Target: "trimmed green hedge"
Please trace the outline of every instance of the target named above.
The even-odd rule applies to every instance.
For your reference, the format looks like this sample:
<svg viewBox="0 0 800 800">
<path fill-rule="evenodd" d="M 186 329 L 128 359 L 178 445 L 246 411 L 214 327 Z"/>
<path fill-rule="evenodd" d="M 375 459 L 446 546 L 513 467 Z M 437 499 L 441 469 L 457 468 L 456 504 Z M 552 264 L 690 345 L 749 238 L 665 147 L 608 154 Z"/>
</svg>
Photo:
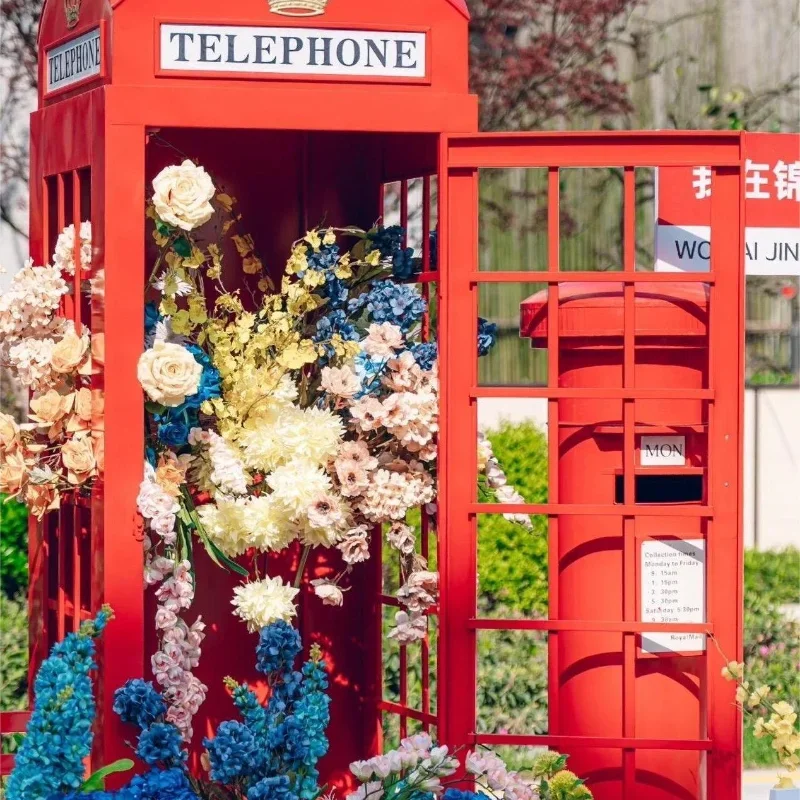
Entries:
<svg viewBox="0 0 800 800">
<path fill-rule="evenodd" d="M 7 597 L 14 597 L 26 590 L 28 575 L 27 531 L 28 516 L 26 507 L 15 500 L 6 501 L 5 495 L 0 495 L 0 592 Z"/>
</svg>

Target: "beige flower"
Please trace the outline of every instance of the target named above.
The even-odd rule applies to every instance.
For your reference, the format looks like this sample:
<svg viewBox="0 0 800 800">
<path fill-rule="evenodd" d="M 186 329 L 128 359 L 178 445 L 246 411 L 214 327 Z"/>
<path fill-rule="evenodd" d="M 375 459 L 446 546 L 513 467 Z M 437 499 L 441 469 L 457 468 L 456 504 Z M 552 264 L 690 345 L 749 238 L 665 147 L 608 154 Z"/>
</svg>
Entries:
<svg viewBox="0 0 800 800">
<path fill-rule="evenodd" d="M 71 484 L 78 485 L 85 483 L 95 472 L 97 464 L 91 436 L 77 435 L 62 446 L 62 461 L 68 472 L 68 480 Z"/>
<path fill-rule="evenodd" d="M 75 405 L 74 409 L 79 418 L 83 421 L 87 423 L 91 422 L 92 418 L 92 391 L 85 387 L 78 390 L 75 397 Z"/>
<path fill-rule="evenodd" d="M 185 468 L 171 452 L 167 455 L 162 455 L 157 466 L 155 474 L 155 481 L 165 493 L 172 497 L 179 497 L 181 485 L 185 483 Z"/>
<path fill-rule="evenodd" d="M 321 378 L 321 388 L 336 397 L 351 398 L 360 391 L 361 385 L 359 378 L 349 366 L 345 366 L 340 368 L 332 367 L 327 367 L 323 368 Z"/>
<path fill-rule="evenodd" d="M 401 349 L 404 343 L 404 338 L 400 328 L 390 323 L 373 324 L 368 327 L 368 334 L 362 343 L 363 350 L 372 357 L 386 358 L 395 356 L 395 351 Z"/>
<path fill-rule="evenodd" d="M 62 419 L 71 411 L 75 400 L 75 393 L 64 395 L 53 389 L 51 389 L 45 393 L 34 398 L 30 402 L 30 407 L 34 413 L 30 415 L 31 419 L 40 424 L 50 426 Z"/>
<path fill-rule="evenodd" d="M 67 330 L 62 339 L 54 346 L 50 358 L 50 362 L 54 371 L 64 374 L 72 373 L 77 369 L 83 360 L 89 346 L 88 336 L 79 336 L 72 328 Z"/>
<path fill-rule="evenodd" d="M 25 497 L 25 503 L 30 513 L 34 515 L 37 519 L 41 519 L 47 511 L 58 507 L 59 495 L 53 486 L 49 484 L 39 485 L 30 483 L 27 487 Z"/>
<path fill-rule="evenodd" d="M 335 583 L 326 579 L 316 579 L 311 582 L 315 595 L 321 599 L 324 605 L 333 606 L 342 606 L 344 598 L 342 589 Z"/>
<path fill-rule="evenodd" d="M 105 438 L 104 437 L 104 430 L 96 430 L 91 433 L 93 450 L 98 474 L 102 475 L 104 471 Z"/>
<path fill-rule="evenodd" d="M 150 399 L 165 406 L 174 407 L 181 405 L 188 396 L 196 394 L 202 374 L 202 367 L 188 350 L 180 345 L 157 340 L 151 349 L 147 350 L 140 358 L 138 366 L 138 379 Z"/>
<path fill-rule="evenodd" d="M 0 460 L 0 492 L 10 496 L 14 496 L 19 493 L 25 480 L 28 471 L 23 452 L 21 448 L 16 449 L 5 452 Z"/>
<path fill-rule="evenodd" d="M 14 418 L 9 415 L 0 412 L 0 453 L 16 449 L 19 442 L 19 428 Z"/>
<path fill-rule="evenodd" d="M 204 169 L 187 159 L 180 165 L 169 166 L 161 171 L 153 181 L 153 202 L 157 215 L 166 223 L 186 231 L 190 231 L 203 225 L 212 217 L 214 210 L 209 201 L 214 197 L 215 189 L 213 182 Z"/>
</svg>

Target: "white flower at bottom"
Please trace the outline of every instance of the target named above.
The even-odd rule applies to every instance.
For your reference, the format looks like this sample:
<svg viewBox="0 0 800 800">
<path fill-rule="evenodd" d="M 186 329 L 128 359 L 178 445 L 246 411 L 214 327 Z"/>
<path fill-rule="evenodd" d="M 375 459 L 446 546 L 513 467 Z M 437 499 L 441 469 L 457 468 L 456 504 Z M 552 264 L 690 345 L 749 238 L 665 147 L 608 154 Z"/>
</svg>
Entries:
<svg viewBox="0 0 800 800">
<path fill-rule="evenodd" d="M 235 608 L 234 614 L 247 622 L 249 632 L 258 632 L 264 627 L 278 620 L 288 621 L 296 615 L 296 608 L 293 602 L 299 590 L 285 584 L 280 577 L 269 578 L 249 583 L 235 588 L 232 604 Z"/>
<path fill-rule="evenodd" d="M 381 781 L 371 781 L 360 786 L 356 791 L 347 796 L 347 800 L 380 800 L 384 795 L 384 789 Z"/>
</svg>

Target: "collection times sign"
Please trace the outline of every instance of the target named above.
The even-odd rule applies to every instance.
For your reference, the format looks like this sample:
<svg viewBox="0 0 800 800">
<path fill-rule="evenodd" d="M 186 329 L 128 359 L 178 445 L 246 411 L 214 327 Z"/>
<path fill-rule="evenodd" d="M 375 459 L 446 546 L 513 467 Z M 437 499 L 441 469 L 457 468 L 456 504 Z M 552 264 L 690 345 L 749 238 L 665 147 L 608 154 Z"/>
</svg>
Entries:
<svg viewBox="0 0 800 800">
<path fill-rule="evenodd" d="M 198 24 L 177 24 L 161 23 L 160 28 L 160 67 L 161 71 L 281 74 L 307 76 L 371 77 L 397 79 L 425 79 L 427 69 L 426 34 L 420 32 L 367 31 L 320 28 L 287 28 Z"/>
</svg>

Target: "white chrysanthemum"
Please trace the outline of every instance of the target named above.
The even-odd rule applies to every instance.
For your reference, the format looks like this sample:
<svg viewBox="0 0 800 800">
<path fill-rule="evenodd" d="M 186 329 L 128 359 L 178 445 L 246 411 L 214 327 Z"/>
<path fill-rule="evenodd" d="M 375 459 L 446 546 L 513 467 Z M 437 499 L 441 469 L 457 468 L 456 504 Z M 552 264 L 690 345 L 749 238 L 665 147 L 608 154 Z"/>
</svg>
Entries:
<svg viewBox="0 0 800 800">
<path fill-rule="evenodd" d="M 251 478 L 246 472 L 243 464 L 235 448 L 223 438 L 214 432 L 209 430 L 209 457 L 211 465 L 210 480 L 221 493 L 235 495 L 246 495 Z"/>
<path fill-rule="evenodd" d="M 210 539 L 229 557 L 234 558 L 244 553 L 251 546 L 248 527 L 246 523 L 246 501 L 242 499 L 236 500 L 223 500 L 198 507 L 197 513 Z"/>
<path fill-rule="evenodd" d="M 300 409 L 294 405 L 275 412 L 265 414 L 249 421 L 240 439 L 243 456 L 248 466 L 270 472 L 283 464 L 296 460 L 303 460 L 321 465 L 336 456 L 343 433 L 343 425 L 340 418 L 327 410 L 314 408 Z"/>
<path fill-rule="evenodd" d="M 328 492 L 331 488 L 331 480 L 322 468 L 312 462 L 304 461 L 294 461 L 279 467 L 267 477 L 267 483 L 273 491 L 275 499 L 283 508 L 289 517 L 293 520 L 297 520 L 307 514 L 307 510 L 318 495 Z"/>
<path fill-rule="evenodd" d="M 278 551 L 288 546 L 296 537 L 296 528 L 289 519 L 283 506 L 275 500 L 274 495 L 263 495 L 251 499 L 245 510 L 245 524 L 251 545 L 263 551 Z"/>
<path fill-rule="evenodd" d="M 234 614 L 246 621 L 250 632 L 256 632 L 276 621 L 281 620 L 288 622 L 296 615 L 296 609 L 293 602 L 299 590 L 287 585 L 279 577 L 269 578 L 263 580 L 246 584 L 235 588 L 232 604 L 235 608 Z"/>
</svg>

